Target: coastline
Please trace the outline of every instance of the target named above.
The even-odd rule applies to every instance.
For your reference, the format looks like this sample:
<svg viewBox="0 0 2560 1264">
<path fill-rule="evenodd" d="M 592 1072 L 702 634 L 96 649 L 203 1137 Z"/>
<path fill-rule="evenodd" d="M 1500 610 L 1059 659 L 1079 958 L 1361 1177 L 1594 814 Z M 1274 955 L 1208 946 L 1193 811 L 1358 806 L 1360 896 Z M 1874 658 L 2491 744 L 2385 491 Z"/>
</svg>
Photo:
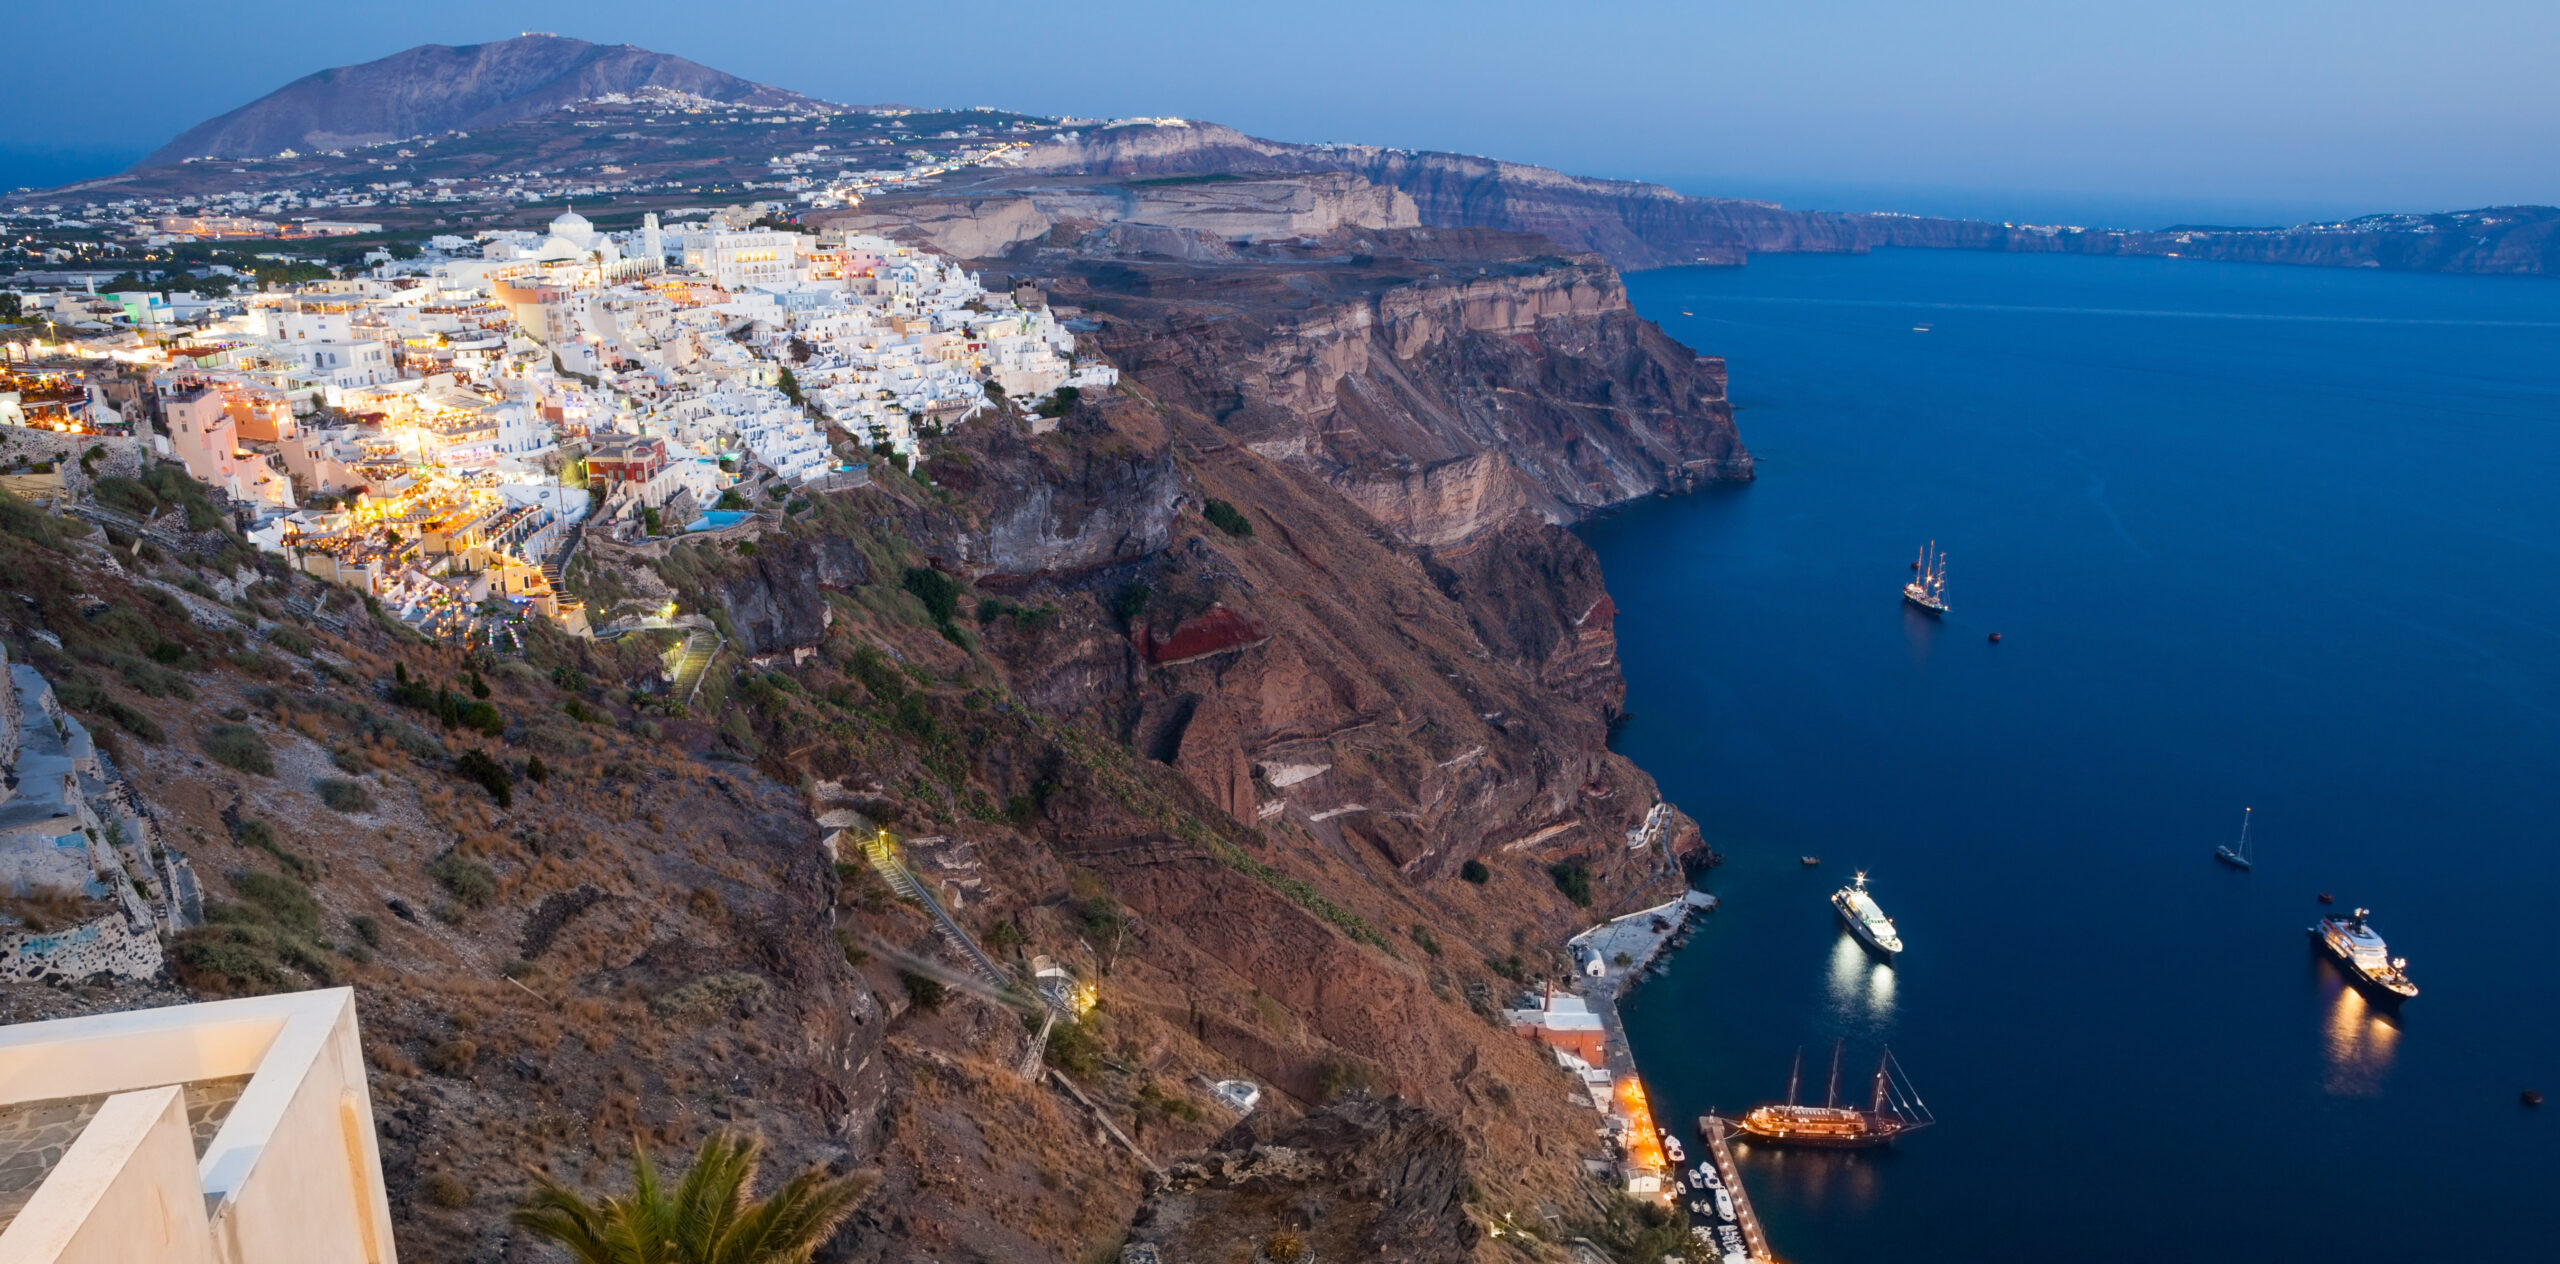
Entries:
<svg viewBox="0 0 2560 1264">
<path fill-rule="evenodd" d="M 1598 1021 L 1601 1061 L 1590 1070 L 1605 1078 L 1597 1080 L 1585 1073 L 1585 1084 L 1596 1089 L 1606 1084 L 1606 1099 L 1595 1092 L 1595 1104 L 1608 1119 L 1607 1131 L 1620 1148 L 1621 1160 L 1612 1174 L 1626 1194 L 1675 1201 L 1679 1187 L 1678 1164 L 1667 1157 L 1663 1129 L 1652 1117 L 1649 1098 L 1618 1012 L 1618 1001 L 1648 976 L 1666 950 L 1685 942 L 1692 921 L 1718 907 L 1717 897 L 1685 886 L 1677 898 L 1600 922 L 1566 941 L 1575 962 L 1580 1001 Z"/>
</svg>

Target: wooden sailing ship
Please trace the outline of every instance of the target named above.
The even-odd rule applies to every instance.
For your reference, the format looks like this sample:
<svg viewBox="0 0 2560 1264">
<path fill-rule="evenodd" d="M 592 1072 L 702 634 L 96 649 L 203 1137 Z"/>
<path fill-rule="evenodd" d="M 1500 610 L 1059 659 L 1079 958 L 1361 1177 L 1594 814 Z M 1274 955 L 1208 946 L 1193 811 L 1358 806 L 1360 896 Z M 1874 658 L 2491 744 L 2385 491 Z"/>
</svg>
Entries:
<svg viewBox="0 0 2560 1264">
<path fill-rule="evenodd" d="M 1798 1103 L 1803 1051 L 1797 1050 L 1786 1103 L 1757 1106 L 1735 1122 L 1740 1131 L 1755 1139 L 1776 1144 L 1843 1149 L 1866 1148 L 1888 1144 L 1905 1134 L 1935 1122 L 1887 1049 L 1881 1053 L 1875 1070 L 1869 1104 L 1863 1108 L 1840 1105 L 1838 1098 L 1842 1045 L 1835 1043 L 1825 1105 L 1813 1106 Z"/>
</svg>

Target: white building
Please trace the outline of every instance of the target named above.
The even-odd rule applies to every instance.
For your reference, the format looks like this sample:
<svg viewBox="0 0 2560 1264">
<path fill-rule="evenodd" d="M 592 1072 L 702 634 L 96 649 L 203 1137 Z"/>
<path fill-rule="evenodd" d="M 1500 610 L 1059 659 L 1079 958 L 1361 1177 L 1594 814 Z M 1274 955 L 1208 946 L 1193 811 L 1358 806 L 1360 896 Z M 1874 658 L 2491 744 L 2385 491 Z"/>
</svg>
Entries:
<svg viewBox="0 0 2560 1264">
<path fill-rule="evenodd" d="M 683 246 L 685 267 L 710 277 L 719 287 L 735 292 L 751 285 L 780 285 L 800 280 L 806 271 L 799 257 L 800 244 L 809 239 L 804 234 L 769 230 L 728 231 L 714 229 L 687 234 Z"/>
</svg>

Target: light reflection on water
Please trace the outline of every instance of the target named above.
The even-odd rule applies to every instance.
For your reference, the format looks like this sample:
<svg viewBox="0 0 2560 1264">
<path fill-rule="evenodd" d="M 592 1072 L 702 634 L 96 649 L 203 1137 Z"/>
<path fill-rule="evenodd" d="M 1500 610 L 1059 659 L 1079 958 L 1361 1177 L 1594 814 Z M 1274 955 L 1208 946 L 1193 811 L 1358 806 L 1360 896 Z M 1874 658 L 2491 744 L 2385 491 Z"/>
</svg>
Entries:
<svg viewBox="0 0 2560 1264">
<path fill-rule="evenodd" d="M 2322 985 L 2330 992 L 2323 1043 L 2327 1066 L 2323 1087 L 2329 1095 L 2354 1098 L 2378 1098 L 2394 1061 L 2399 1033 L 2398 1020 L 2332 969 L 2321 968 Z"/>
<path fill-rule="evenodd" d="M 1759 1198 L 1773 1192 L 1788 1203 L 1819 1215 L 1857 1214 L 1866 1210 L 1879 1191 L 1881 1166 L 1894 1160 L 1891 1150 L 1846 1151 L 1782 1147 L 1735 1142 L 1736 1161 L 1746 1175 L 1746 1188 Z"/>
<path fill-rule="evenodd" d="M 1893 968 L 1870 953 L 1846 931 L 1837 937 L 1828 964 L 1828 982 L 1833 1014 L 1843 1030 L 1874 1032 L 1890 1021 L 1893 1016 L 1896 979 Z"/>
</svg>

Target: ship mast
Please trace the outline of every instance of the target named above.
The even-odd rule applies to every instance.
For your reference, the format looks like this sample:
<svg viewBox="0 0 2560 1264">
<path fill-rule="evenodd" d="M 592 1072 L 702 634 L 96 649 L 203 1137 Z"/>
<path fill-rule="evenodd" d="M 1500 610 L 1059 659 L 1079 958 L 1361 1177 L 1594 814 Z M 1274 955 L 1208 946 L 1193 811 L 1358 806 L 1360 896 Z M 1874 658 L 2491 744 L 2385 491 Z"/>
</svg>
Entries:
<svg viewBox="0 0 2560 1264">
<path fill-rule="evenodd" d="M 1835 1044 L 1826 1096 L 1826 1108 L 1836 1107 L 1842 1050 L 1845 1042 L 1844 1038 L 1835 1040 Z"/>
<path fill-rule="evenodd" d="M 1800 1045 L 1795 1052 L 1795 1057 L 1791 1069 L 1787 1103 L 1790 1107 L 1796 1105 L 1798 1101 L 1801 1067 L 1802 1050 Z"/>
<path fill-rule="evenodd" d="M 2243 862 L 2248 859 L 2247 849 L 2249 826 L 2253 809 L 2249 807 L 2244 807 L 2244 825 L 2239 842 L 2238 853 Z"/>
<path fill-rule="evenodd" d="M 1889 1054 L 1889 1048 L 1881 1052 L 1874 1076 L 1873 1097 L 1870 1113 L 1882 1116 L 1887 1098 L 1887 1061 Z"/>
</svg>

